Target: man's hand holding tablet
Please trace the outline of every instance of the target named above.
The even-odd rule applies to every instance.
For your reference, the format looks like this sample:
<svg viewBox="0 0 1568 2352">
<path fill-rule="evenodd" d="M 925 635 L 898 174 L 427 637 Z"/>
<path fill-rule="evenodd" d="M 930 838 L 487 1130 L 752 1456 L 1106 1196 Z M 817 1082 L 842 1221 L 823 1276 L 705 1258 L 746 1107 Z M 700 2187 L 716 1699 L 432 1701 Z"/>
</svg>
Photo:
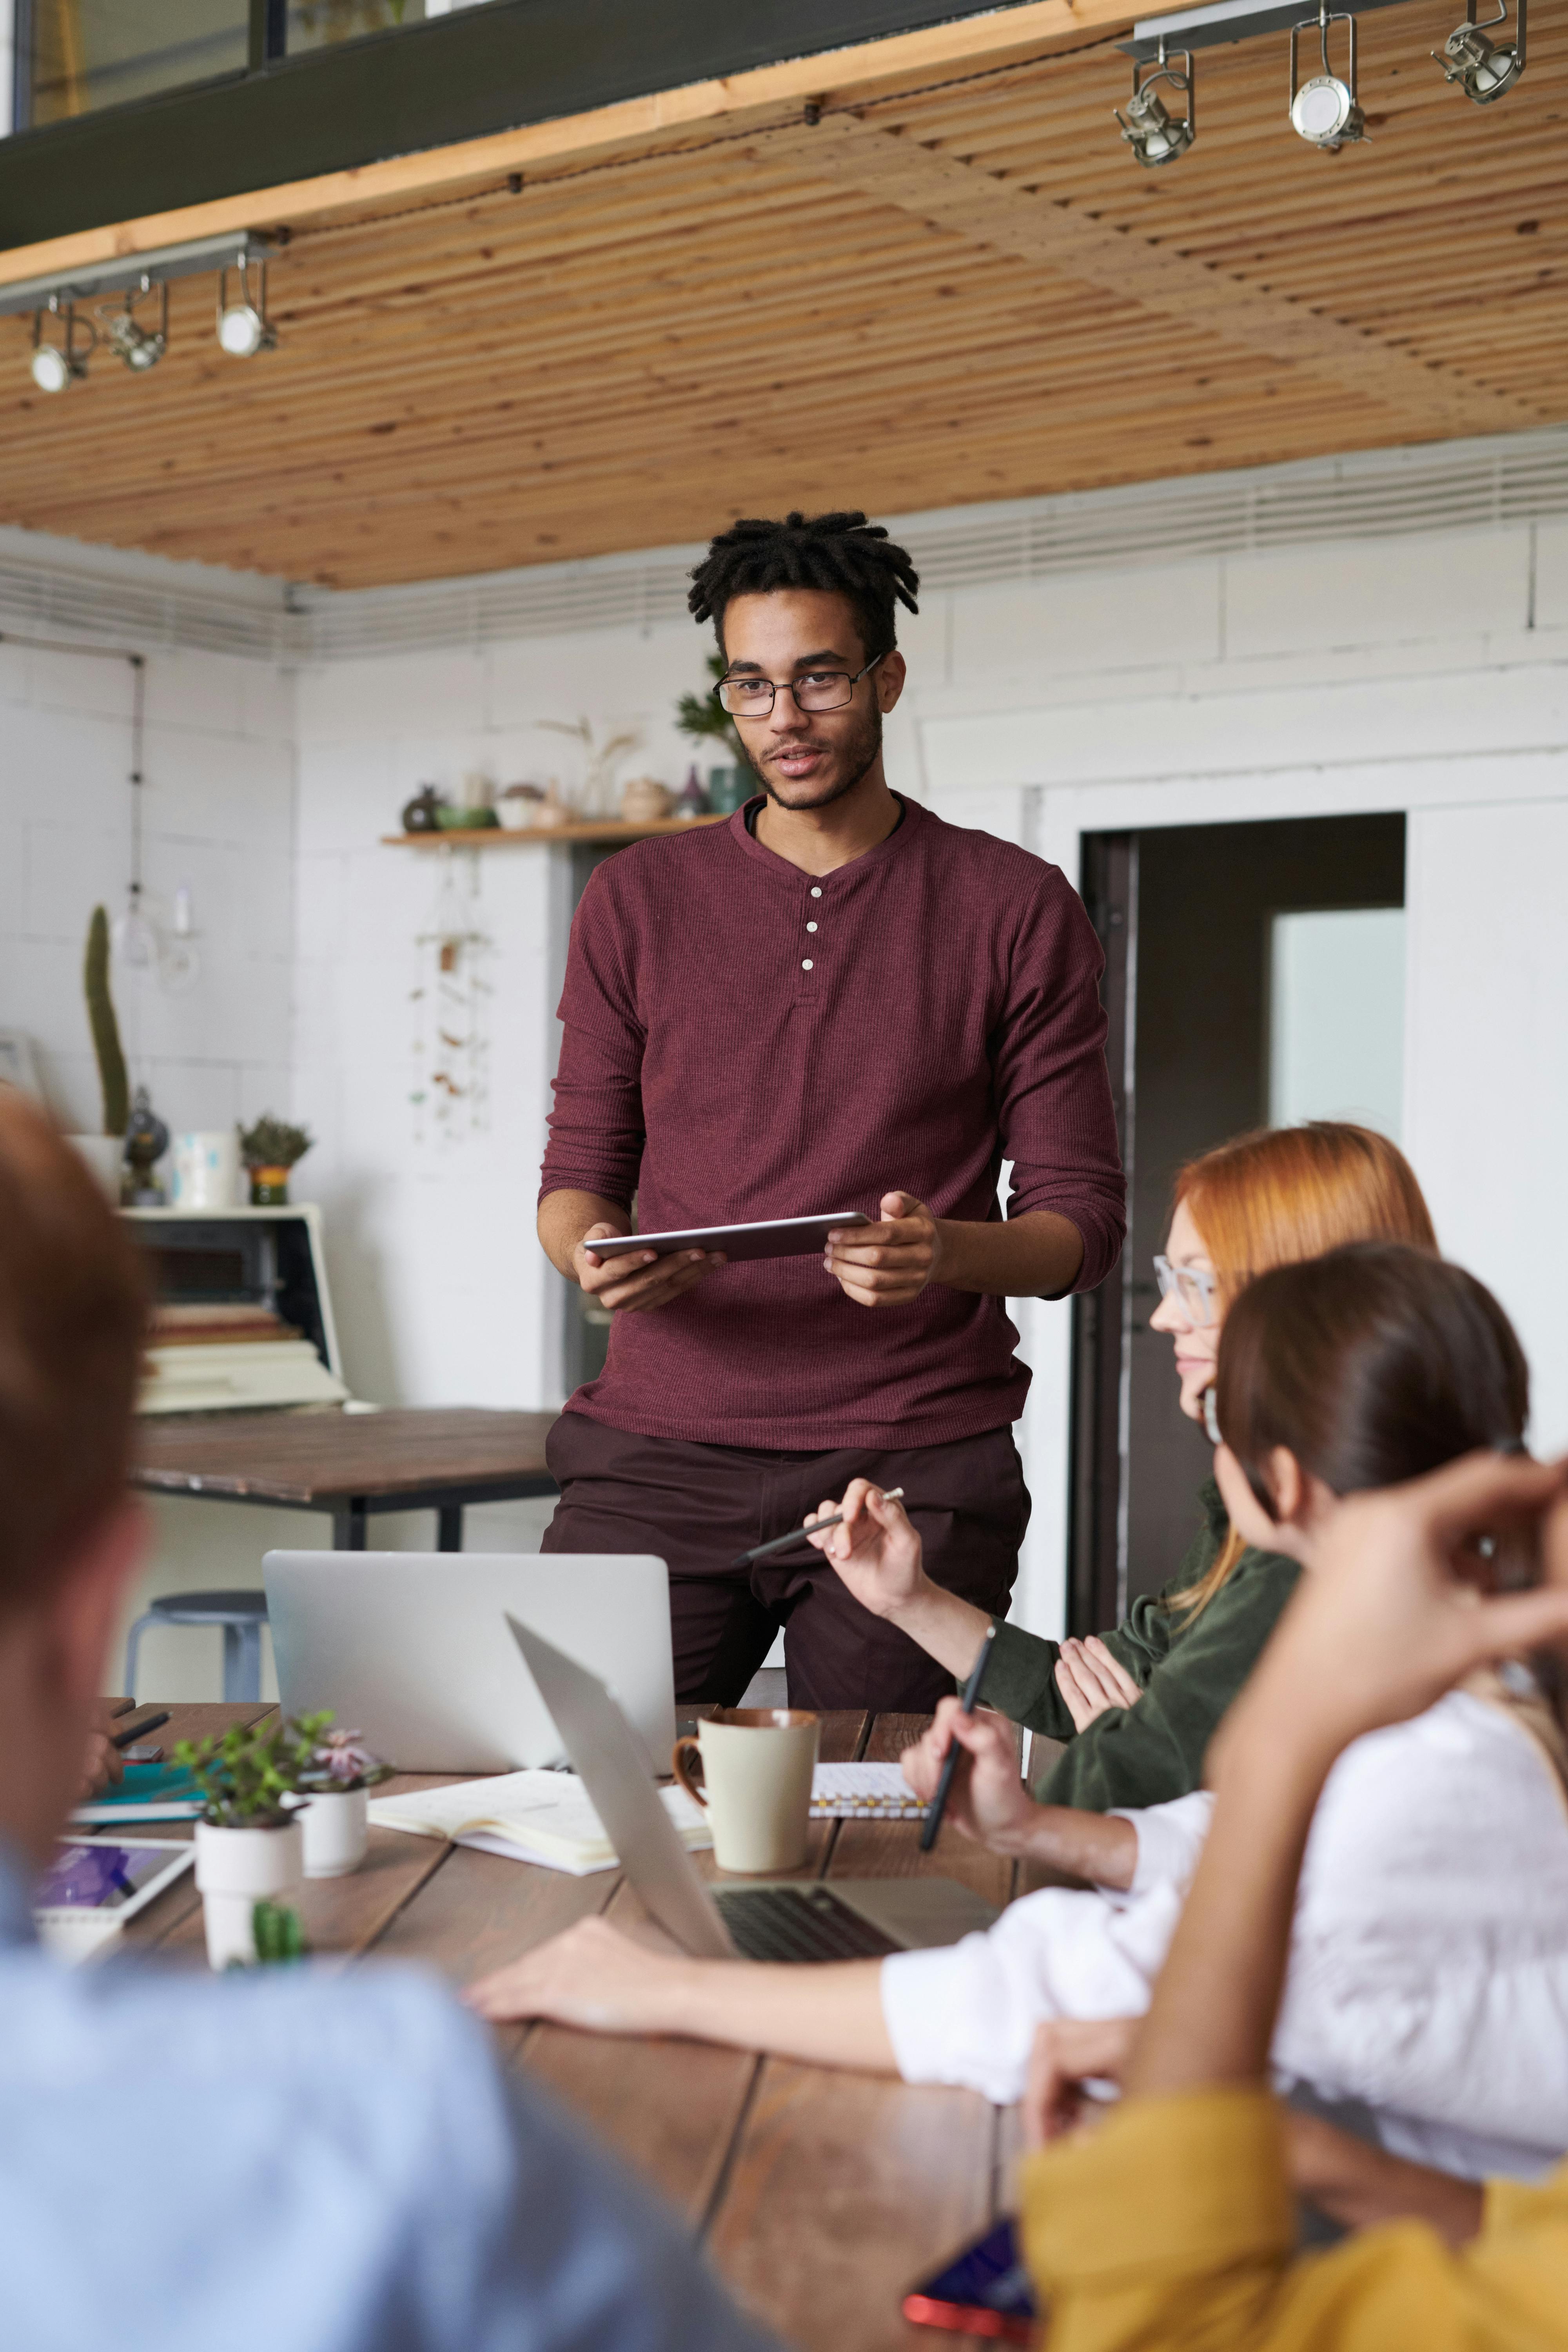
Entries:
<svg viewBox="0 0 1568 2352">
<path fill-rule="evenodd" d="M 612 1312 L 637 1312 L 664 1307 L 693 1287 L 707 1273 L 725 1262 L 723 1254 L 695 1248 L 664 1255 L 648 1248 L 603 1256 L 595 1251 L 595 1242 L 625 1238 L 613 1224 L 602 1221 L 593 1225 L 573 1253 L 573 1269 L 584 1293 Z"/>
</svg>

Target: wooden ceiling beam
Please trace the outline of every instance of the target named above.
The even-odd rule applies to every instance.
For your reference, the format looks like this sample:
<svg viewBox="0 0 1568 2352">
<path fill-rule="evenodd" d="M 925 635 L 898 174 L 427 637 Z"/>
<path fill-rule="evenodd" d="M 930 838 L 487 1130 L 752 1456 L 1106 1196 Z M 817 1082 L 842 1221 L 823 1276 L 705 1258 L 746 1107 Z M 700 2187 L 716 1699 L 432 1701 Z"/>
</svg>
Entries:
<svg viewBox="0 0 1568 2352">
<path fill-rule="evenodd" d="M 1393 407 L 1413 423 L 1450 434 L 1520 429 L 1544 421 L 1534 404 L 1447 371 L 1438 373 L 1414 353 L 1189 258 L 1186 255 L 1041 197 L 910 136 L 897 135 L 843 113 L 761 134 L 754 146 L 760 155 L 787 153 L 824 178 L 855 188 L 924 222 L 931 230 L 1016 255 L 1059 276 L 1079 278 L 1131 299 L 1187 333 L 1213 332 Z"/>
<path fill-rule="evenodd" d="M 1074 45 L 1097 29 L 1128 26 L 1134 14 L 1124 0 L 1017 0 L 986 14 L 694 84 L 489 136 L 0 251 L 0 285 L 273 222 L 295 225 L 357 208 L 445 198 L 515 173 L 578 162 L 705 129 L 716 131 L 747 125 L 831 93 L 869 89 L 1048 52 L 1051 45 Z M 1167 13 L 1171 0 L 1151 11 Z"/>
</svg>

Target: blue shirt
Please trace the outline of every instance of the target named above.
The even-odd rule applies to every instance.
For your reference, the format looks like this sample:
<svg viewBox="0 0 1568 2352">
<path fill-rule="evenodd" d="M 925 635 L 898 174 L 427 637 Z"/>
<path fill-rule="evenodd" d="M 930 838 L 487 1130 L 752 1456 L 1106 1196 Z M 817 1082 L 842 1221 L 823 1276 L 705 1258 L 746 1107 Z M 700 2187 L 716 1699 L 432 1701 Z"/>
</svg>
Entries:
<svg viewBox="0 0 1568 2352">
<path fill-rule="evenodd" d="M 305 1966 L 214 1978 L 136 1960 L 70 1969 L 45 1957 L 33 1937 L 24 1873 L 0 1854 L 0 2335 L 21 2352 L 225 2352 L 240 2344 L 304 2352 L 768 2352 L 771 2341 L 738 2315 L 669 2214 L 530 2086 L 503 2078 L 484 2032 L 436 1982 L 391 1965 L 328 1977 Z"/>
</svg>

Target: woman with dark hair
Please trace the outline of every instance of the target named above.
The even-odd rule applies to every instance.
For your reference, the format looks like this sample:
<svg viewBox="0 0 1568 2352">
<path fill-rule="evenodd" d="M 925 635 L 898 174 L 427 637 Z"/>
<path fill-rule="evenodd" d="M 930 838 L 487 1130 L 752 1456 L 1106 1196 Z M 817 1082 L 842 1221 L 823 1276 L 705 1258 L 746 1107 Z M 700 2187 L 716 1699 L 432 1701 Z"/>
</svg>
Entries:
<svg viewBox="0 0 1568 2352">
<path fill-rule="evenodd" d="M 1330 1775 L 1306 1855 L 1275 2064 L 1327 2101 L 1364 2103 L 1394 2151 L 1458 2172 L 1531 2174 L 1568 2147 L 1568 1836 L 1560 1744 L 1537 1693 L 1490 1675 L 1450 1695 L 1415 1721 L 1357 1741 Z M 475 2004 L 494 2019 L 540 2014 L 606 2031 L 673 2032 L 930 2081 L 967 2084 L 1005 2105 L 1021 2095 L 1035 2027 L 1044 2019 L 1118 2020 L 1144 2010 L 1203 1846 L 1212 1800 L 1201 1790 L 1169 1803 L 1110 1817 L 1045 1808 L 1058 1832 L 1057 1859 L 1100 1891 L 1047 1890 L 1013 1904 L 994 1928 L 952 1948 L 814 1969 L 684 1959 L 652 1953 L 598 1920 L 585 1922 L 474 1989 Z M 1233 1306 L 1218 1355 L 1219 1481 L 1237 1532 L 1310 1570 L 1348 1496 L 1396 1486 L 1478 1448 L 1520 1446 L 1528 1412 L 1528 1371 L 1510 1326 L 1489 1293 L 1461 1270 L 1410 1247 L 1364 1244 L 1263 1276 Z M 1011 1729 L 996 1716 L 981 1716 L 973 1811 L 1022 1803 Z"/>
</svg>

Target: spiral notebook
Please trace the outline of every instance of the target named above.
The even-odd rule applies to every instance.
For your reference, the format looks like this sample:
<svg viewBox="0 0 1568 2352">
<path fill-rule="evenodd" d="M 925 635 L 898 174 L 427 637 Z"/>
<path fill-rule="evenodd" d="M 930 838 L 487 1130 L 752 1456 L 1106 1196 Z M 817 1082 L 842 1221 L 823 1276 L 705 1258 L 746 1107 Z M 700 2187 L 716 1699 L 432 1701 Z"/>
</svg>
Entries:
<svg viewBox="0 0 1568 2352">
<path fill-rule="evenodd" d="M 925 1818 L 926 1805 L 909 1786 L 897 1762 L 819 1763 L 814 1773 L 810 1812 L 814 1819 L 886 1819 L 917 1821 Z"/>
</svg>

